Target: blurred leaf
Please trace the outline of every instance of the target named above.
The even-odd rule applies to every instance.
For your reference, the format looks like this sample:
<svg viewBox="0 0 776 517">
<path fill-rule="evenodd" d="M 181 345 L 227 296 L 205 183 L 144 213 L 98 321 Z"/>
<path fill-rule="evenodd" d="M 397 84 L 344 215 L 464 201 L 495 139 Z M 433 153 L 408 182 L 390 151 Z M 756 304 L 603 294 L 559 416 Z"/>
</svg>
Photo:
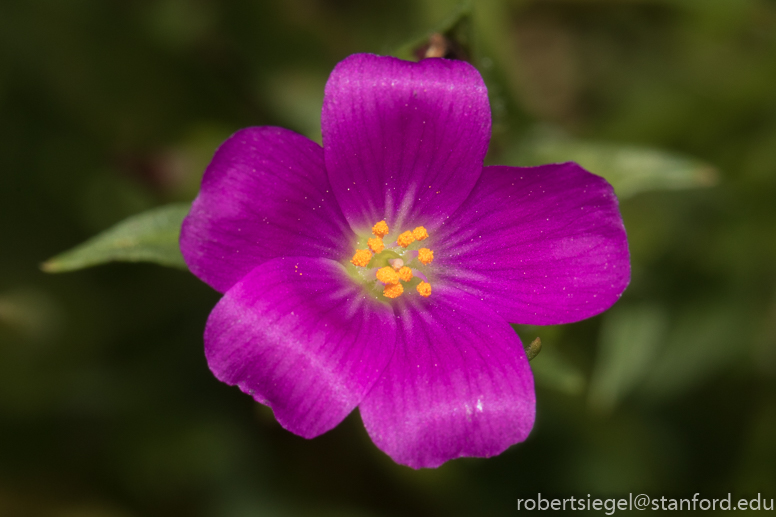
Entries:
<svg viewBox="0 0 776 517">
<path fill-rule="evenodd" d="M 73 271 L 113 261 L 140 262 L 152 262 L 162 265 L 187 269 L 179 248 L 178 239 L 182 222 L 190 208 L 190 204 L 174 204 L 154 209 L 131 217 L 74 248 L 50 259 L 41 266 L 44 271 L 53 273 Z"/>
<path fill-rule="evenodd" d="M 667 317 L 658 306 L 646 305 L 638 307 L 619 307 L 606 313 L 600 336 L 597 359 L 592 376 L 589 394 L 589 403 L 593 408 L 604 411 L 611 411 L 643 378 L 651 366 L 657 350 L 663 341 L 666 329 Z"/>
<path fill-rule="evenodd" d="M 217 18 L 212 5 L 205 2 L 194 2 L 183 0 L 163 0 L 150 4 L 144 14 L 147 28 L 154 40 L 163 46 L 173 50 L 181 50 L 193 47 L 199 42 L 203 41 L 214 28 Z"/>
<path fill-rule="evenodd" d="M 537 384 L 569 394 L 574 395 L 581 393 L 585 385 L 585 380 L 581 371 L 573 364 L 569 361 L 554 347 L 542 347 L 540 355 L 535 357 L 531 362 L 531 368 L 534 374 Z"/>
<path fill-rule="evenodd" d="M 0 328 L 7 326 L 31 341 L 38 342 L 45 341 L 55 336 L 61 331 L 63 318 L 62 309 L 54 298 L 46 292 L 33 288 L 24 288 L 15 291 L 0 293 Z"/>
<path fill-rule="evenodd" d="M 754 350 L 753 349 L 756 368 L 761 372 L 772 376 L 776 375 L 776 295 L 767 310 L 759 325 L 759 330 L 755 333 Z"/>
<path fill-rule="evenodd" d="M 321 112 L 323 104 L 323 96 L 328 74 L 300 68 L 281 71 L 268 78 L 266 83 L 260 91 L 262 98 L 267 99 L 267 108 L 277 117 L 291 128 L 298 131 L 320 144 L 322 140 L 321 133 Z"/>
<path fill-rule="evenodd" d="M 776 404 L 770 402 L 758 411 L 747 424 L 749 428 L 746 433 L 746 439 L 741 443 L 742 451 L 741 464 L 737 467 L 738 480 L 736 489 L 742 493 L 754 493 L 761 491 L 771 490 L 776 484 L 776 471 L 773 467 L 776 463 L 776 442 L 773 438 L 776 434 Z"/>
<path fill-rule="evenodd" d="M 695 303 L 672 318 L 672 323 L 662 348 L 639 391 L 649 398 L 660 401 L 683 395 L 725 369 L 730 367 L 747 356 L 742 351 L 748 352 L 749 341 L 747 333 L 751 326 L 751 310 L 742 303 L 732 303 L 728 300 L 705 306 Z"/>
<path fill-rule="evenodd" d="M 144 187 L 137 179 L 114 170 L 106 168 L 95 172 L 82 183 L 80 191 L 73 198 L 71 202 L 80 223 L 86 232 L 95 234 L 100 232 L 108 225 L 114 225 L 135 214 L 142 213 L 153 208 L 155 204 L 151 191 Z M 56 170 L 56 165 L 50 165 Z"/>
<path fill-rule="evenodd" d="M 471 56 L 472 28 L 472 4 L 470 0 L 465 0 L 460 2 L 447 18 L 427 32 L 420 36 L 413 38 L 395 50 L 391 54 L 402 59 L 411 60 L 421 59 L 426 50 L 432 43 L 433 37 L 437 35 L 443 36 L 447 43 L 446 50 L 441 57 L 460 59 L 466 59 Z"/>
<path fill-rule="evenodd" d="M 215 151 L 235 130 L 218 122 L 203 122 L 189 127 L 184 137 L 172 145 L 164 147 L 146 155 L 124 157 L 126 161 L 124 174 L 140 176 L 154 187 L 169 202 L 184 202 L 193 199 L 198 193 L 203 174 L 213 157 Z M 142 211 L 136 210 L 130 213 L 137 213 Z"/>
<path fill-rule="evenodd" d="M 523 142 L 511 157 L 520 165 L 527 166 L 573 161 L 610 182 L 619 198 L 624 199 L 646 191 L 685 189 L 713 186 L 717 182 L 718 176 L 716 169 L 705 162 L 686 156 L 647 147 L 612 144 L 555 137 L 534 137 Z"/>
</svg>

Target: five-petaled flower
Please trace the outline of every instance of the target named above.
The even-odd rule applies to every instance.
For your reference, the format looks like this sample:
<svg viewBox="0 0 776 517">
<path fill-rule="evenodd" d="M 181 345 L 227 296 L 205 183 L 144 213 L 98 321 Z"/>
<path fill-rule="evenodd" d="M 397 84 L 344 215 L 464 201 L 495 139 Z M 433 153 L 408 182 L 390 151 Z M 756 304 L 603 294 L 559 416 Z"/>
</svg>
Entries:
<svg viewBox="0 0 776 517">
<path fill-rule="evenodd" d="M 192 272 L 224 295 L 208 319 L 204 338 L 208 363 L 216 378 L 238 387 L 272 409 L 281 426 L 308 439 L 332 429 L 357 406 L 372 441 L 397 462 L 416 468 L 436 466 L 461 456 L 489 457 L 526 438 L 535 422 L 534 382 L 521 342 L 508 322 L 539 325 L 574 322 L 602 312 L 617 300 L 629 282 L 630 270 L 626 236 L 613 189 L 606 181 L 571 163 L 525 168 L 482 165 L 490 137 L 491 117 L 486 88 L 479 73 L 466 62 L 430 58 L 416 63 L 363 54 L 350 56 L 335 67 L 326 86 L 322 116 L 323 147 L 291 131 L 270 126 L 239 130 L 217 150 L 182 229 L 181 250 Z"/>
</svg>

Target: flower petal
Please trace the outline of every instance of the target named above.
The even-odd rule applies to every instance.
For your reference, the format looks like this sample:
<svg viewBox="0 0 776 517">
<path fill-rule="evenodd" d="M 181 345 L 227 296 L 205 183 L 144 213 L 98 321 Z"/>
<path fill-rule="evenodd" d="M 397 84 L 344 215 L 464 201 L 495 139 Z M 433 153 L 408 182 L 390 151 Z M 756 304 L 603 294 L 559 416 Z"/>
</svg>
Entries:
<svg viewBox="0 0 776 517">
<path fill-rule="evenodd" d="M 511 445 L 525 439 L 533 426 L 535 414 L 535 398 L 532 374 L 518 336 L 506 322 L 476 299 L 454 288 L 439 286 L 428 299 L 413 299 L 399 312 L 396 349 L 390 363 L 359 407 L 367 431 L 377 446 L 397 462 L 415 468 L 436 467 L 451 459 L 465 456 L 488 457 L 499 454 Z"/>
<path fill-rule="evenodd" d="M 332 193 L 324 167 L 322 148 L 306 138 L 289 130 L 271 127 L 254 127 L 238 131 L 220 146 L 204 175 L 200 192 L 183 224 L 180 243 L 182 253 L 192 272 L 220 292 L 225 292 L 256 266 L 272 258 L 283 256 L 305 256 L 341 259 L 351 253 L 355 236 L 349 228 Z"/>
<path fill-rule="evenodd" d="M 469 198 L 437 234 L 435 264 L 443 280 L 461 288 L 482 300 L 507 321 L 524 324 L 546 325 L 574 322 L 602 312 L 616 302 L 630 281 L 630 265 L 626 234 L 612 187 L 602 178 L 589 173 L 576 164 L 570 163 L 525 168 L 496 166 L 486 167 L 480 180 Z"/>
<path fill-rule="evenodd" d="M 279 423 L 288 430 L 306 438 L 311 438 L 331 429 L 353 410 L 381 373 L 391 356 L 394 346 L 395 323 L 392 309 L 387 305 L 365 295 L 360 287 L 349 278 L 340 264 L 326 259 L 290 257 L 271 260 L 256 268 L 228 291 L 210 315 L 205 332 L 206 355 L 210 368 L 219 380 L 239 387 L 258 401 L 271 407 Z"/>
<path fill-rule="evenodd" d="M 347 219 L 356 231 L 367 231 L 375 222 L 385 219 L 391 227 L 411 227 L 419 225 L 432 228 L 459 206 L 467 196 L 479 177 L 490 137 L 491 119 L 486 87 L 479 73 L 468 62 L 439 59 L 428 59 L 415 63 L 367 54 L 357 54 L 347 58 L 336 66 L 326 86 L 322 116 L 322 129 L 326 166 L 332 186 Z"/>
</svg>

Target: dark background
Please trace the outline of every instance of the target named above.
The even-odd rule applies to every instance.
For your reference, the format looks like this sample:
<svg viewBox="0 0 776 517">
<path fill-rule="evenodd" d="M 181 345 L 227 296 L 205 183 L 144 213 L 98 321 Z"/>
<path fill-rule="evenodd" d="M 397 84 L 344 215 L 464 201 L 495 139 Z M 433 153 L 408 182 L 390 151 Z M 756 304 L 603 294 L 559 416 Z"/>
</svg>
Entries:
<svg viewBox="0 0 776 517">
<path fill-rule="evenodd" d="M 514 513 L 516 497 L 609 497 L 640 493 L 670 497 L 776 497 L 776 2 L 765 0 L 571 0 L 482 1 L 450 34 L 486 77 L 496 122 L 488 163 L 525 164 L 540 154 L 559 161 L 569 149 L 540 147 L 547 134 L 574 140 L 576 153 L 592 153 L 611 166 L 621 149 L 637 171 L 647 160 L 630 147 L 692 158 L 676 171 L 627 190 L 614 177 L 632 252 L 633 280 L 621 301 L 605 315 L 564 327 L 517 327 L 524 343 L 540 335 L 545 348 L 533 362 L 537 383 L 537 423 L 529 439 L 496 458 L 455 460 L 436 470 L 415 471 L 395 464 L 371 444 L 356 413 L 328 434 L 308 442 L 281 429 L 268 410 L 211 377 L 203 356 L 201 330 L 218 294 L 186 272 L 148 264 L 115 264 L 58 276 L 41 272 L 39 264 L 130 215 L 167 202 L 192 200 L 202 171 L 220 140 L 248 125 L 281 125 L 320 139 L 319 114 L 325 80 L 336 62 L 355 52 L 406 53 L 456 10 L 456 2 L 434 1 L 69 0 L 5 0 L 0 9 L 0 515 L 73 517 L 343 515 L 506 515 Z"/>
</svg>

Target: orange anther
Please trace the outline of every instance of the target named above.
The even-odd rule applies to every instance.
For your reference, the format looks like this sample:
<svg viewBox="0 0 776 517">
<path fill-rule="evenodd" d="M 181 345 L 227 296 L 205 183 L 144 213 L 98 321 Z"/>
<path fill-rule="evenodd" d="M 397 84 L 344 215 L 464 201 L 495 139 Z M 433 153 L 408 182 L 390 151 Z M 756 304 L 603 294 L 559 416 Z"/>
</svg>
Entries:
<svg viewBox="0 0 776 517">
<path fill-rule="evenodd" d="M 369 248 L 375 253 L 380 253 L 384 249 L 384 245 L 383 241 L 381 237 L 374 237 L 368 239 L 367 243 Z"/>
<path fill-rule="evenodd" d="M 416 288 L 419 294 L 424 297 L 429 297 L 431 294 L 431 285 L 426 282 L 422 282 L 418 284 Z"/>
<path fill-rule="evenodd" d="M 414 242 L 415 238 L 412 232 L 406 231 L 399 235 L 397 239 L 398 245 L 405 248 Z"/>
<path fill-rule="evenodd" d="M 394 284 L 389 284 L 384 287 L 383 295 L 389 298 L 396 298 L 402 294 L 404 290 L 400 283 Z"/>
<path fill-rule="evenodd" d="M 402 266 L 398 271 L 398 275 L 401 280 L 405 282 L 409 281 L 413 278 L 412 269 L 406 266 Z"/>
<path fill-rule="evenodd" d="M 356 250 L 356 252 L 351 260 L 352 264 L 359 267 L 365 267 L 370 261 L 372 257 L 372 253 L 368 250 Z"/>
<path fill-rule="evenodd" d="M 399 284 L 399 275 L 392 267 L 387 266 L 377 270 L 376 275 L 377 280 L 385 284 Z"/>
<path fill-rule="evenodd" d="M 416 240 L 420 241 L 425 240 L 429 236 L 427 231 L 424 227 L 420 226 L 415 228 L 412 232 L 413 235 Z"/>
<path fill-rule="evenodd" d="M 372 229 L 372 233 L 378 237 L 383 237 L 389 233 L 389 228 L 386 222 L 384 220 L 375 224 Z"/>
<path fill-rule="evenodd" d="M 422 248 L 418 250 L 418 258 L 422 263 L 426 265 L 432 262 L 433 258 L 433 251 L 427 248 Z"/>
</svg>

